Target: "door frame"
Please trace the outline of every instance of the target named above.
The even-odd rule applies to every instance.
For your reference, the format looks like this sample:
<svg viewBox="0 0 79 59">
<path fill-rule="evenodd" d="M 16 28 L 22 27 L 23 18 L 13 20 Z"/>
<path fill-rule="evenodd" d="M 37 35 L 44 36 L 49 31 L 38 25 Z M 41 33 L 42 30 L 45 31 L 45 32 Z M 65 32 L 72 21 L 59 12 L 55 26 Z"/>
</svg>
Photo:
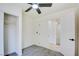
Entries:
<svg viewBox="0 0 79 59">
<path fill-rule="evenodd" d="M 18 27 L 18 35 L 19 33 L 18 37 L 19 35 L 18 40 L 19 40 L 17 45 L 19 49 L 18 49 L 16 53 L 17 53 L 18 56 L 21 56 L 22 54 L 22 26 L 21 28 L 22 24 L 22 15 L 21 14 L 16 16 L 16 15 L 9 13 L 5 12 L 4 10 L 3 12 L 3 16 L 5 13 L 11 15 L 12 15 L 17 17 Z M 4 15 L 3 17 L 3 31 L 4 29 Z M 3 44 L 4 44 L 4 38 L 3 39 Z M 4 49 L 4 45 L 3 45 L 3 49 Z M 2 32 L 4 33 L 4 31 Z M 4 36 L 4 34 L 2 35 Z M 4 54 L 4 51 L 3 52 Z"/>
<path fill-rule="evenodd" d="M 77 23 L 79 23 L 78 19 L 79 21 L 78 17 L 78 13 L 76 13 L 75 20 L 75 56 L 79 56 L 79 47 L 78 49 L 79 45 L 79 36 L 78 38 L 79 34 L 79 30 L 78 27 L 79 29 L 79 24 Z"/>
<path fill-rule="evenodd" d="M 3 32 L 4 28 L 3 24 L 4 20 L 4 13 L 1 9 L 0 11 L 2 20 L 1 18 L 0 20 L 1 22 L 0 26 L 1 24 L 1 28 L 0 29 L 2 33 L 0 33 L 2 40 L 1 38 L 2 43 L 0 45 L 2 45 L 0 48 L 2 49 L 1 54 L 2 57 L 4 54 L 4 39 L 3 41 L 4 37 L 4 32 L 3 34 L 4 30 Z"/>
</svg>

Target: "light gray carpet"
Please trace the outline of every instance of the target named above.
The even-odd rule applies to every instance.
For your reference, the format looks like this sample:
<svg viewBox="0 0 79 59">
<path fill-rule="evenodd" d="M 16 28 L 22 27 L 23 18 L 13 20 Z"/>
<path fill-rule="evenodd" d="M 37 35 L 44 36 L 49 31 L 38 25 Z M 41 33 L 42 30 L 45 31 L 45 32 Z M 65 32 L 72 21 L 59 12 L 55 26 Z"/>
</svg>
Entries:
<svg viewBox="0 0 79 59">
<path fill-rule="evenodd" d="M 62 56 L 64 55 L 59 52 L 54 51 L 46 48 L 34 45 L 31 46 L 23 49 L 23 56 Z"/>
</svg>

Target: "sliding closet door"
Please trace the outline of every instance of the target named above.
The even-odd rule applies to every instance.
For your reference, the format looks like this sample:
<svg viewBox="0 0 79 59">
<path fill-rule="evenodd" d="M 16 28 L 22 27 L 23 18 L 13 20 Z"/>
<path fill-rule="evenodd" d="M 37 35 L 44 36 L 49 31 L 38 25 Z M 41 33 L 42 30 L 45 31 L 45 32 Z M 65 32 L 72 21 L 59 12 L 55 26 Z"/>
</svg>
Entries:
<svg viewBox="0 0 79 59">
<path fill-rule="evenodd" d="M 4 18 L 3 20 L 4 16 L 3 12 L 0 11 L 0 56 L 4 55 L 4 50 L 3 45 L 4 47 L 3 42 L 3 24 Z"/>
</svg>

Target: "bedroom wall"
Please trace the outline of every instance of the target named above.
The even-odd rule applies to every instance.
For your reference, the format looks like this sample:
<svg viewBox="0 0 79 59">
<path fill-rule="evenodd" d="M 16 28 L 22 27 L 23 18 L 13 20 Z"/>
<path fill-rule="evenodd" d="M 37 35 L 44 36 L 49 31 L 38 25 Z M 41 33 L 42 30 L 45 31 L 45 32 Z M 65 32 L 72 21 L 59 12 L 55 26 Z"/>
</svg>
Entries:
<svg viewBox="0 0 79 59">
<path fill-rule="evenodd" d="M 4 42 L 3 37 L 4 39 L 3 32 L 3 25 L 4 19 L 3 21 L 4 17 L 4 16 L 3 12 L 0 11 L 0 56 L 3 56 L 4 54 L 4 47 L 3 40 Z"/>
<path fill-rule="evenodd" d="M 24 13 L 23 14 L 22 27 L 22 49 L 32 45 L 33 43 L 33 25 L 31 24 L 33 24 L 32 20 L 33 20 L 31 17 Z"/>
</svg>

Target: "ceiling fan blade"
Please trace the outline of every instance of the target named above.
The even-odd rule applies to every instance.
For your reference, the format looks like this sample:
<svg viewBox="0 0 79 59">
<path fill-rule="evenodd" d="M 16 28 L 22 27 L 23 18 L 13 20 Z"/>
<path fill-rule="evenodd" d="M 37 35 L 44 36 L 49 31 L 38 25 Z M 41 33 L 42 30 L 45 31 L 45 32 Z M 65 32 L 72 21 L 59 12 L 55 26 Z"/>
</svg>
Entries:
<svg viewBox="0 0 79 59">
<path fill-rule="evenodd" d="M 28 3 L 28 4 L 33 5 L 32 3 Z"/>
<path fill-rule="evenodd" d="M 38 8 L 35 10 L 39 13 L 37 14 L 41 14 L 41 12 L 39 8 Z"/>
<path fill-rule="evenodd" d="M 39 3 L 39 7 L 51 7 L 52 5 L 52 3 Z"/>
<path fill-rule="evenodd" d="M 30 11 L 32 8 L 31 6 L 30 8 L 29 8 L 26 10 L 24 11 L 26 12 Z"/>
</svg>

